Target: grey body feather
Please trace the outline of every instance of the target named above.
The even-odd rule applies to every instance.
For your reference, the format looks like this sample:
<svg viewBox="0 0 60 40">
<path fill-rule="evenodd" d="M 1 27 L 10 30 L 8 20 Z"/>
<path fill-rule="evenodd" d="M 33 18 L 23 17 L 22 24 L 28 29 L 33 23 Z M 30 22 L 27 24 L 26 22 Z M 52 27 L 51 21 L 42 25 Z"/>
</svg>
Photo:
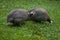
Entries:
<svg viewBox="0 0 60 40">
<path fill-rule="evenodd" d="M 28 19 L 28 14 L 27 10 L 21 9 L 18 9 L 10 11 L 7 17 L 7 22 L 9 23 L 16 24 L 14 25 L 19 24 L 20 24 L 26 20 Z"/>
<path fill-rule="evenodd" d="M 31 19 L 38 22 L 45 21 L 49 21 L 47 22 L 51 23 L 51 20 L 49 16 L 47 11 L 45 9 L 41 8 L 34 8 L 36 9 L 32 9 L 29 11 L 30 17 Z"/>
</svg>

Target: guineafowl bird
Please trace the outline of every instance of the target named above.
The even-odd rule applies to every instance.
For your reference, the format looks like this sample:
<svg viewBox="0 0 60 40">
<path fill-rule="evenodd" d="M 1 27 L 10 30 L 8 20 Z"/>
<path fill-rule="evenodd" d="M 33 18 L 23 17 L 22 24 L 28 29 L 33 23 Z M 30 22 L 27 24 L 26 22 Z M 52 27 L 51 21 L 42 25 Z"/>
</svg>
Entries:
<svg viewBox="0 0 60 40">
<path fill-rule="evenodd" d="M 7 22 L 10 24 L 15 25 L 19 25 L 23 23 L 24 21 L 28 19 L 28 11 L 24 9 L 15 9 L 11 11 L 10 11 L 7 17 Z"/>
<path fill-rule="evenodd" d="M 31 19 L 37 22 L 45 21 L 49 21 L 47 22 L 52 23 L 52 21 L 48 14 L 48 13 L 45 9 L 41 8 L 33 8 L 35 9 L 31 9 L 29 12 L 29 15 Z"/>
</svg>

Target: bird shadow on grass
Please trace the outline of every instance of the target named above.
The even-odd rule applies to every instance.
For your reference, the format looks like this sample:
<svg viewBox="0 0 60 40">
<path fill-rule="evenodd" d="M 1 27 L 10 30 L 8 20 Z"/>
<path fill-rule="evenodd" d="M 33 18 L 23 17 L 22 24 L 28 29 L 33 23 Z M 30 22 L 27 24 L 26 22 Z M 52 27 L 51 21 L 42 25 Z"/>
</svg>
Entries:
<svg viewBox="0 0 60 40">
<path fill-rule="evenodd" d="M 24 23 L 22 24 L 17 24 L 9 25 L 9 24 L 6 26 L 13 27 L 23 27 L 21 26 L 26 24 Z"/>
</svg>

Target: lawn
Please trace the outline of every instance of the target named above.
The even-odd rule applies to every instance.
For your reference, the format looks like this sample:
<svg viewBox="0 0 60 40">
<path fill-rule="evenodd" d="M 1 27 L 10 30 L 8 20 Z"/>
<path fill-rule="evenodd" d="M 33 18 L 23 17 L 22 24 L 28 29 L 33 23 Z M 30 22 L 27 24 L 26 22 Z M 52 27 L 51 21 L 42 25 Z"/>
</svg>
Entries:
<svg viewBox="0 0 60 40">
<path fill-rule="evenodd" d="M 59 15 L 60 11 L 60 1 L 56 1 L 52 0 L 54 1 L 44 0 L 0 0 L 0 40 L 60 40 L 60 13 Z M 8 26 L 6 21 L 7 15 L 12 9 L 20 9 L 18 8 L 22 8 L 28 10 L 29 10 L 33 8 L 43 8 L 47 10 L 48 12 L 49 17 L 50 16 L 53 21 L 54 19 L 54 23 L 53 24 L 49 24 L 48 22 L 41 23 L 37 23 L 32 21 L 26 21 L 24 25 L 20 26 Z"/>
</svg>

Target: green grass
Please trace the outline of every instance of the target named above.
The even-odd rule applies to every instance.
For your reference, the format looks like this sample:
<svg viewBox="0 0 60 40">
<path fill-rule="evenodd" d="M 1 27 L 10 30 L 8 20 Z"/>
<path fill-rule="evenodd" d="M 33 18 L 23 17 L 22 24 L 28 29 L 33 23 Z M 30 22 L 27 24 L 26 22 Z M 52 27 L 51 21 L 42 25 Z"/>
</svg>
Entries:
<svg viewBox="0 0 60 40">
<path fill-rule="evenodd" d="M 42 0 L 0 0 L 0 40 L 60 40 L 60 1 L 56 1 L 52 0 L 54 1 L 44 0 L 46 1 Z M 29 10 L 33 8 L 45 8 L 48 12 L 48 13 L 52 20 L 54 20 L 54 23 L 52 24 L 46 23 L 48 22 L 40 23 L 36 23 L 32 21 L 27 21 L 24 23 L 26 24 L 18 27 L 15 27 L 11 26 L 13 27 L 5 25 L 7 24 L 6 21 L 7 14 L 8 14 L 10 10 L 15 9 L 19 9 L 17 8 L 21 8 Z"/>
</svg>

